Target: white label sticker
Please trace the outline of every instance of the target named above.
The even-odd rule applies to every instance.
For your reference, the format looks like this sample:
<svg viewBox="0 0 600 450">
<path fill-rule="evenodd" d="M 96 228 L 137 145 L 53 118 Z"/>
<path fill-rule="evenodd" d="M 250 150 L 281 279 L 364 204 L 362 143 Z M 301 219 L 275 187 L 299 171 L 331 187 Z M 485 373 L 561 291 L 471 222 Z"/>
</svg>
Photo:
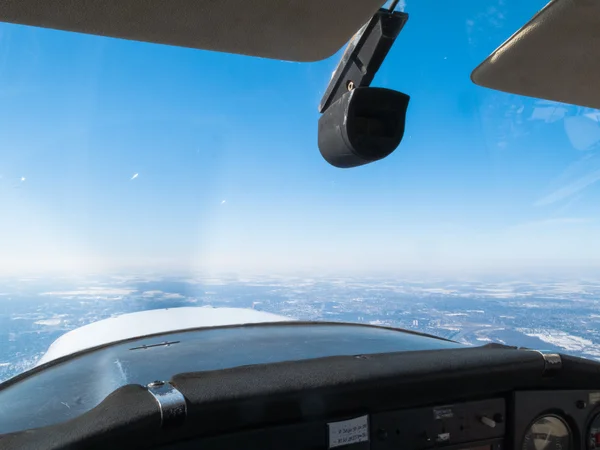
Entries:
<svg viewBox="0 0 600 450">
<path fill-rule="evenodd" d="M 329 423 L 329 448 L 369 441 L 369 433 L 368 416 L 366 415 L 357 418 L 344 421 Z"/>
</svg>

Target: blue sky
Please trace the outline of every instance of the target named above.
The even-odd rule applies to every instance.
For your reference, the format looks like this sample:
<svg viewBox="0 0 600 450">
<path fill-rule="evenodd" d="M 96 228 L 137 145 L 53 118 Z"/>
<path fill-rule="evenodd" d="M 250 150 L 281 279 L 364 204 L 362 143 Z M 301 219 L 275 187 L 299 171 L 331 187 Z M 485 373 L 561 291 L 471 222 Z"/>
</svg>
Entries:
<svg viewBox="0 0 600 450">
<path fill-rule="evenodd" d="M 79 271 L 150 269 L 159 270 L 269 271 L 400 272 L 414 269 L 441 272 L 588 269 L 600 267 L 598 215 L 600 167 L 598 119 L 593 111 L 490 91 L 473 85 L 468 77 L 473 68 L 544 5 L 543 1 L 498 0 L 441 2 L 433 0 L 404 1 L 410 19 L 373 84 L 399 90 L 411 96 L 404 141 L 395 153 L 383 161 L 348 171 L 332 168 L 321 158 L 316 143 L 319 100 L 340 55 L 312 64 L 281 62 L 10 25 L 0 23 L 0 272 L 64 270 Z"/>
</svg>

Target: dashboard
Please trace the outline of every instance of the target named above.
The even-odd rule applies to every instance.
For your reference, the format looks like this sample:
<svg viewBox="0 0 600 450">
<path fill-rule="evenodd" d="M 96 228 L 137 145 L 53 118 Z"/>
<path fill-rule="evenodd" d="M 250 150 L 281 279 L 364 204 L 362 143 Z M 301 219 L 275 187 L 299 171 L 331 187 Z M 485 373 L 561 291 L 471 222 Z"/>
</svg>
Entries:
<svg viewBox="0 0 600 450">
<path fill-rule="evenodd" d="M 451 450 L 594 450 L 600 446 L 600 391 L 576 390 L 561 391 L 533 391 L 515 392 L 507 398 L 496 398 L 452 404 L 447 404 L 354 416 L 312 425 L 294 425 L 242 433 L 208 440 L 187 442 L 161 447 L 165 449 L 270 448 L 291 448 L 322 449 L 326 448 L 388 450 L 408 449 L 413 450 L 425 450 L 439 448 Z"/>
<path fill-rule="evenodd" d="M 514 395 L 514 405 L 513 442 L 514 448 L 525 450 L 571 450 L 578 449 L 595 450 L 600 444 L 600 391 L 575 391 L 566 391 L 519 392 Z"/>
<path fill-rule="evenodd" d="M 594 450 L 600 446 L 600 362 L 492 344 L 479 347 L 448 347 L 430 338 L 385 330 L 365 332 L 337 325 L 285 325 L 245 334 L 247 340 L 238 342 L 235 329 L 219 331 L 231 337 L 229 344 L 205 355 L 207 337 L 167 347 L 148 347 L 142 358 L 136 349 L 119 350 L 118 361 L 126 368 L 139 368 L 134 383 L 115 382 L 113 390 L 95 406 L 87 407 L 85 394 L 97 392 L 83 389 L 93 380 L 79 369 L 109 366 L 114 353 L 91 352 L 40 369 L 5 387 L 4 393 L 15 394 L 15 401 L 0 403 L 10 420 L 10 411 L 22 411 L 22 397 L 39 403 L 20 417 L 21 430 L 0 434 L 0 450 L 85 448 L 90 449 L 131 449 L 190 450 L 195 449 L 380 450 Z M 253 361 L 252 349 L 261 355 L 294 355 L 297 359 L 265 362 L 229 366 L 233 350 Z M 57 394 L 73 395 L 80 388 L 82 393 L 62 407 L 63 416 L 40 413 Z M 395 332 L 411 350 L 382 352 Z M 227 364 L 224 368 L 179 371 L 177 367 L 193 367 L 199 361 Z M 344 346 L 346 354 L 319 357 L 311 348 L 333 348 Z M 140 383 L 161 370 L 170 375 L 162 381 Z M 76 416 L 68 416 L 70 406 L 80 404 L 83 411 Z M 35 426 L 40 417 L 52 421 L 46 426 Z M 103 376 L 97 380 L 107 385 L 113 378 Z M 171 359 L 157 357 L 169 352 Z M 360 347 L 368 352 L 352 353 Z M 171 361 L 167 371 L 163 363 Z"/>
</svg>

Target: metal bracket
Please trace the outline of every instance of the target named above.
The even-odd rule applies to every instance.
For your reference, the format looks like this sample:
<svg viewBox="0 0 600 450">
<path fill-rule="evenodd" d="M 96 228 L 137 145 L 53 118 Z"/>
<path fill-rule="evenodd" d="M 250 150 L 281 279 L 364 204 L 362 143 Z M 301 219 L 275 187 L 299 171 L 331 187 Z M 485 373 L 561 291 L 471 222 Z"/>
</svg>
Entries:
<svg viewBox="0 0 600 450">
<path fill-rule="evenodd" d="M 544 368 L 544 375 L 551 376 L 562 369 L 562 360 L 560 354 L 554 353 L 542 353 L 544 360 L 545 365 Z"/>
<path fill-rule="evenodd" d="M 348 45 L 331 79 L 319 106 L 319 112 L 323 113 L 333 103 L 347 92 L 356 88 L 369 86 L 392 46 L 408 19 L 408 14 L 391 9 L 381 9 L 357 32 Z"/>
<path fill-rule="evenodd" d="M 159 381 L 155 381 L 147 385 L 148 392 L 150 392 L 157 402 L 161 413 L 161 426 L 163 428 L 181 425 L 185 421 L 187 414 L 187 407 L 185 398 L 182 393 L 175 388 L 170 382 Z"/>
<path fill-rule="evenodd" d="M 538 353 L 542 356 L 544 362 L 543 377 L 549 377 L 554 375 L 562 369 L 562 362 L 561 355 L 557 353 L 544 353 L 543 351 L 532 349 L 525 349 L 523 350 L 532 351 Z"/>
</svg>

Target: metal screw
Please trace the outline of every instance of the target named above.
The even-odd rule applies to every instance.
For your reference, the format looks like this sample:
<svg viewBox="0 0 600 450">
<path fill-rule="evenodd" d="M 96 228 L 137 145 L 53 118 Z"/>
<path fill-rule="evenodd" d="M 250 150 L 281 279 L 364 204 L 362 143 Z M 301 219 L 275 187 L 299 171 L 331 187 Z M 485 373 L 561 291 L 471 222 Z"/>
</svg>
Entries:
<svg viewBox="0 0 600 450">
<path fill-rule="evenodd" d="M 576 407 L 579 409 L 585 409 L 587 407 L 587 403 L 583 400 L 578 400 L 576 403 Z"/>
<path fill-rule="evenodd" d="M 163 386 L 166 383 L 163 381 L 157 381 L 159 380 L 151 382 L 146 386 L 149 388 L 151 388 Z"/>
<path fill-rule="evenodd" d="M 347 90 L 350 91 L 354 90 L 355 86 L 353 82 L 353 81 L 349 80 L 351 81 L 348 81 L 347 86 Z"/>
</svg>

